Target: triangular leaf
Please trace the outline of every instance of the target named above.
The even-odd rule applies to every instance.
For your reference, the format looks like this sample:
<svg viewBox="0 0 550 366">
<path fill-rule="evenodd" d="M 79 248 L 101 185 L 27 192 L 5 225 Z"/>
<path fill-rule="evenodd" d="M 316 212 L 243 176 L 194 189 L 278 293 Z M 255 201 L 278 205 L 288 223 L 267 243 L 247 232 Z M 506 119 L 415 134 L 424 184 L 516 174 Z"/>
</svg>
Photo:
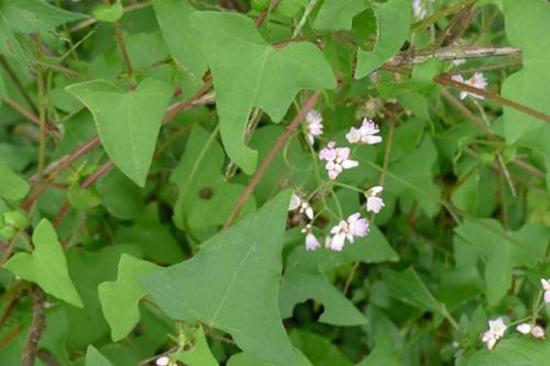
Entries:
<svg viewBox="0 0 550 366">
<path fill-rule="evenodd" d="M 220 120 L 221 135 L 226 151 L 230 158 L 249 175 L 256 169 L 257 152 L 244 145 L 244 134 L 248 116 L 253 107 L 259 107 L 269 114 L 273 121 L 277 122 L 281 120 L 298 92 L 303 89 L 330 89 L 336 87 L 336 81 L 330 66 L 319 49 L 312 44 L 307 42 L 291 43 L 282 48 L 277 49 L 266 43 L 255 28 L 254 22 L 242 14 L 213 12 L 196 12 L 191 17 L 191 23 L 198 32 L 201 46 L 210 66 L 213 76 L 217 110 Z"/>
<path fill-rule="evenodd" d="M 35 250 L 32 254 L 24 253 L 19 253 L 13 256 L 9 261 L 5 263 L 4 268 L 18 276 L 26 280 L 37 283 L 44 291 L 68 303 L 78 307 L 82 307 L 83 303 L 72 282 L 68 271 L 66 258 L 54 228 L 48 220 L 42 219 L 33 233 L 32 240 L 35 246 Z"/>
<path fill-rule="evenodd" d="M 153 79 L 144 79 L 134 91 L 127 91 L 120 88 L 111 82 L 103 80 L 95 80 L 71 85 L 65 89 L 80 100 L 93 114 L 97 130 L 107 154 L 120 169 L 125 174 L 140 186 L 144 186 L 152 159 L 163 116 L 171 95 L 170 87 L 166 83 Z"/>
<path fill-rule="evenodd" d="M 324 310 L 319 319 L 320 322 L 342 326 L 351 326 L 365 324 L 367 320 L 363 314 L 339 291 L 330 283 L 324 274 L 312 274 L 295 270 L 290 270 L 285 273 L 281 286 L 280 303 L 282 317 L 285 318 L 291 317 L 295 305 L 309 299 L 315 299 L 324 305 Z"/>
<path fill-rule="evenodd" d="M 126 337 L 139 321 L 140 316 L 138 304 L 140 300 L 146 293 L 142 286 L 138 281 L 138 278 L 143 275 L 159 269 L 157 265 L 143 260 L 137 259 L 127 254 L 123 254 L 120 259 L 118 270 L 118 275 L 116 281 L 112 281 L 101 283 L 98 287 L 98 293 L 104 316 L 111 328 L 112 339 L 116 342 Z"/>
<path fill-rule="evenodd" d="M 210 239 L 192 259 L 143 277 L 144 286 L 162 310 L 173 318 L 188 321 L 201 321 L 231 334 L 238 346 L 251 355 L 286 365 L 293 364 L 294 354 L 282 324 L 278 305 L 279 297 L 279 285 L 282 267 L 281 253 L 290 192 L 286 191 L 280 194 L 257 212 L 247 216 L 226 231 Z"/>
</svg>

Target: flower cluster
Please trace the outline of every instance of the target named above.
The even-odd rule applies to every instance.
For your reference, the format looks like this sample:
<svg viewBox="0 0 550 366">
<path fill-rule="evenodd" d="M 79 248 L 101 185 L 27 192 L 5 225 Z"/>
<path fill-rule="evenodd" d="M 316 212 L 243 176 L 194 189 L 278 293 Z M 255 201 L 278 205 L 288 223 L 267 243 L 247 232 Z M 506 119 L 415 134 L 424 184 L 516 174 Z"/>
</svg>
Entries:
<svg viewBox="0 0 550 366">
<path fill-rule="evenodd" d="M 455 81 L 460 82 L 479 89 L 485 89 L 488 85 L 487 81 L 484 76 L 481 72 L 476 72 L 472 77 L 467 80 L 464 79 L 462 75 L 453 75 L 452 78 Z M 462 101 L 467 97 L 470 96 L 476 99 L 480 99 L 481 100 L 485 98 L 480 95 L 466 91 L 462 91 L 459 96 Z"/>
<path fill-rule="evenodd" d="M 335 141 L 330 141 L 327 146 L 320 151 L 319 158 L 322 160 L 326 161 L 325 169 L 326 169 L 330 178 L 334 180 L 340 175 L 344 169 L 349 169 L 357 167 L 359 164 L 357 161 L 349 159 L 350 153 L 351 153 L 350 148 L 346 147 L 341 148 L 336 146 Z"/>
<path fill-rule="evenodd" d="M 483 333 L 482 340 L 486 345 L 489 350 L 492 350 L 495 346 L 499 339 L 501 339 L 508 328 L 501 316 L 488 322 L 489 329 Z M 535 339 L 545 339 L 545 332 L 544 328 L 536 324 L 534 320 L 532 323 L 521 323 L 515 327 L 516 331 L 522 334 L 526 335 L 530 334 Z M 550 303 L 550 279 L 540 279 L 541 285 L 544 291 L 544 303 Z"/>
<path fill-rule="evenodd" d="M 324 247 L 335 251 L 342 251 L 346 243 L 354 243 L 356 237 L 365 237 L 369 231 L 369 221 L 357 212 L 342 220 L 330 229 L 329 235 L 325 238 Z M 325 162 L 325 168 L 331 180 L 335 180 L 344 170 L 359 167 L 359 162 L 351 159 L 351 149 L 347 147 L 337 147 L 335 141 L 331 141 L 319 151 L 319 159 Z M 311 251 L 319 249 L 322 245 L 312 231 L 312 225 L 316 216 L 310 203 L 299 194 L 293 194 L 289 206 L 290 211 L 297 210 L 299 214 L 304 215 L 309 221 L 302 230 L 305 235 L 305 249 Z M 365 117 L 358 128 L 352 127 L 346 135 L 347 141 L 352 144 L 363 144 L 372 145 L 382 142 L 382 138 L 379 134 L 381 129 L 371 120 Z M 312 109 L 305 117 L 306 127 L 306 140 L 312 146 L 317 138 L 323 134 L 323 118 L 320 112 Z M 380 186 L 374 186 L 365 192 L 366 203 L 365 207 L 366 211 L 377 215 L 385 205 L 380 195 L 384 188 Z"/>
</svg>

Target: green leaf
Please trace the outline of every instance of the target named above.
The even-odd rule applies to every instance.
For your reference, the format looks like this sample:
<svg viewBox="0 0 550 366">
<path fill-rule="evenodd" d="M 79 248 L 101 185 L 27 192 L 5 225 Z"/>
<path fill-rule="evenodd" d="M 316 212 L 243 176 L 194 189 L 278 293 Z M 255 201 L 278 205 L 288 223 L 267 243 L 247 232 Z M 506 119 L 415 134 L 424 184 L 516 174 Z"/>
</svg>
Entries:
<svg viewBox="0 0 550 366">
<path fill-rule="evenodd" d="M 124 219 L 132 219 L 142 214 L 145 209 L 144 200 L 145 199 L 143 190 L 140 188 L 117 169 L 113 169 L 97 183 L 97 188 L 102 200 L 102 203 L 110 214 L 117 218 Z"/>
<path fill-rule="evenodd" d="M 221 146 L 216 139 L 217 131 L 209 133 L 197 124 L 193 129 L 187 142 L 186 149 L 177 167 L 170 178 L 171 182 L 177 185 L 179 194 L 174 207 L 174 215 L 173 220 L 177 227 L 183 230 L 199 230 L 223 224 L 229 215 L 235 203 L 244 190 L 244 186 L 227 182 L 222 172 L 225 160 L 225 155 Z M 245 211 L 254 208 L 254 200 L 250 200 Z"/>
<path fill-rule="evenodd" d="M 96 7 L 93 11 L 93 16 L 98 20 L 104 22 L 112 23 L 116 22 L 121 19 L 124 13 L 124 8 L 120 1 L 117 1 L 116 3 L 108 5 L 106 4 L 101 4 Z"/>
<path fill-rule="evenodd" d="M 523 54 L 522 61 L 523 69 L 509 76 L 502 85 L 502 95 L 519 103 L 523 104 L 550 115 L 550 105 L 547 100 L 550 80 L 550 70 L 547 66 L 550 61 L 550 41 L 546 38 L 540 39 L 540 34 L 547 34 L 550 30 L 550 24 L 548 20 L 550 16 L 550 4 L 543 0 L 527 0 L 519 2 L 514 0 L 504 0 L 504 12 L 507 38 L 512 46 L 520 48 Z M 541 121 L 504 105 L 503 109 L 504 125 L 504 133 L 507 140 L 513 142 L 528 132 L 539 128 L 546 130 L 550 128 Z"/>
<path fill-rule="evenodd" d="M 169 47 L 171 55 L 181 72 L 183 78 L 182 83 L 182 91 L 184 96 L 190 96 L 196 92 L 203 83 L 202 78 L 207 69 L 206 59 L 201 50 L 198 35 L 196 31 L 191 25 L 190 19 L 192 14 L 196 11 L 187 1 L 175 0 L 153 0 L 153 7 L 164 38 Z"/>
<path fill-rule="evenodd" d="M 58 26 L 67 22 L 85 18 L 85 15 L 70 12 L 56 7 L 43 0 L 4 0 L 0 2 L 0 53 L 9 56 L 14 56 L 20 59 L 24 59 L 23 49 L 16 38 L 14 34 L 23 34 L 53 31 Z"/>
<path fill-rule="evenodd" d="M 310 360 L 313 365 L 318 366 L 332 366 L 336 365 L 341 366 L 350 366 L 354 364 L 328 339 L 314 333 L 300 330 L 294 330 L 290 336 L 293 345 L 301 350 L 306 357 Z"/>
<path fill-rule="evenodd" d="M 316 29 L 332 31 L 345 30 L 351 30 L 354 16 L 360 13 L 371 6 L 370 1 L 368 0 L 326 0 L 322 5 L 313 24 Z"/>
<path fill-rule="evenodd" d="M 427 215 L 434 216 L 439 210 L 439 205 L 441 193 L 439 188 L 433 181 L 432 171 L 437 159 L 437 151 L 431 139 L 424 136 L 424 140 L 420 146 L 403 159 L 390 165 L 387 177 L 386 190 L 402 198 L 410 199 L 414 199 Z"/>
<path fill-rule="evenodd" d="M 165 83 L 154 79 L 144 79 L 134 91 L 125 91 L 111 82 L 103 80 L 94 80 L 68 86 L 66 90 L 80 100 L 90 111 L 93 115 L 100 138 L 108 155 L 121 170 L 125 174 L 137 184 L 143 187 L 151 164 L 155 146 L 165 111 L 171 96 L 170 86 Z"/>
<path fill-rule="evenodd" d="M 256 357 L 250 355 L 246 353 L 238 353 L 231 356 L 227 362 L 227 366 L 276 366 L 277 364 L 272 362 L 266 361 Z M 295 348 L 294 350 L 296 357 L 296 361 L 295 366 L 312 366 L 311 362 L 307 359 L 299 349 Z"/>
<path fill-rule="evenodd" d="M 279 288 L 282 266 L 281 253 L 290 192 L 285 191 L 254 213 L 248 215 L 227 230 L 204 243 L 201 250 L 191 259 L 143 277 L 144 286 L 155 302 L 166 313 L 173 318 L 186 321 L 200 321 L 231 334 L 238 346 L 251 355 L 282 364 L 292 364 L 295 357 L 281 321 L 278 304 Z"/>
<path fill-rule="evenodd" d="M 180 244 L 173 236 L 169 226 L 160 221 L 158 204 L 154 203 L 143 209 L 143 215 L 137 218 L 132 226 L 125 226 L 116 231 L 113 241 L 116 243 L 130 243 L 135 245 L 143 251 L 145 258 L 157 262 L 171 264 L 181 261 L 184 257 L 184 253 Z"/>
<path fill-rule="evenodd" d="M 193 336 L 193 346 L 189 349 L 182 352 L 181 351 L 174 354 L 174 359 L 180 361 L 186 365 L 193 366 L 217 366 L 218 364 L 217 360 L 213 355 L 209 347 L 202 327 L 199 327 Z"/>
<path fill-rule="evenodd" d="M 4 268 L 18 276 L 26 280 L 37 283 L 44 291 L 70 304 L 78 307 L 82 307 L 83 303 L 72 282 L 68 271 L 66 258 L 54 228 L 48 220 L 42 219 L 35 229 L 32 238 L 35 248 L 33 254 L 19 253 L 13 256 L 9 261 L 5 263 Z"/>
<path fill-rule="evenodd" d="M 85 366 L 112 366 L 112 363 L 92 345 L 89 345 L 87 349 L 86 357 L 85 362 Z"/>
<path fill-rule="evenodd" d="M 30 188 L 27 182 L 13 171 L 8 165 L 7 163 L 0 159 L 0 196 L 8 200 L 19 200 L 25 197 L 29 191 Z"/>
<path fill-rule="evenodd" d="M 546 341 L 539 341 L 531 339 L 527 337 L 515 337 L 517 338 L 505 339 L 498 342 L 494 350 L 490 351 L 484 349 L 477 352 L 462 363 L 465 366 L 544 366 L 548 364 L 548 359 L 550 356 L 550 344 Z"/>
<path fill-rule="evenodd" d="M 298 92 L 303 89 L 333 89 L 337 84 L 330 66 L 319 49 L 309 42 L 291 43 L 284 47 L 276 49 L 264 41 L 256 29 L 253 21 L 242 14 L 213 12 L 196 12 L 191 17 L 191 23 L 197 29 L 201 46 L 210 66 L 213 76 L 217 111 L 219 116 L 222 141 L 229 157 L 248 174 L 254 173 L 257 160 L 257 152 L 246 146 L 244 140 L 244 134 L 249 114 L 255 106 L 261 108 L 276 122 L 281 120 Z"/>
<path fill-rule="evenodd" d="M 111 335 L 114 342 L 120 341 L 128 335 L 139 321 L 140 315 L 138 305 L 141 298 L 147 294 L 137 279 L 143 275 L 159 269 L 155 264 L 123 254 L 120 259 L 118 270 L 118 275 L 116 281 L 104 282 L 98 286 L 99 299 L 103 310 L 104 315 L 111 328 Z"/>
<path fill-rule="evenodd" d="M 542 226 L 532 223 L 527 223 L 519 230 L 515 232 L 506 232 L 497 221 L 490 219 L 475 220 L 468 220 L 454 230 L 463 243 L 455 241 L 455 246 L 463 246 L 467 250 L 472 251 L 473 259 L 483 256 L 485 260 L 485 273 L 486 293 L 489 304 L 494 305 L 498 304 L 512 284 L 512 270 L 519 266 L 533 266 L 544 258 L 550 236 L 550 230 Z"/>
<path fill-rule="evenodd" d="M 390 288 L 390 290 L 396 298 L 406 303 L 424 310 L 429 310 L 437 313 L 444 314 L 445 312 L 443 305 L 433 295 L 412 267 L 402 272 L 399 272 L 388 270 L 385 276 L 386 282 Z"/>
<path fill-rule="evenodd" d="M 372 51 L 365 51 L 359 48 L 357 58 L 357 66 L 355 74 L 355 78 L 362 78 L 378 68 L 398 52 L 403 44 L 408 39 L 412 16 L 411 11 L 411 2 L 408 0 L 388 0 L 387 2 L 374 7 L 378 25 L 377 41 Z"/>
<path fill-rule="evenodd" d="M 366 323 L 366 317 L 338 290 L 331 284 L 325 275 L 321 274 L 313 274 L 296 270 L 286 270 L 281 286 L 280 301 L 281 314 L 283 318 L 287 318 L 292 317 L 292 313 L 295 305 L 310 299 L 316 300 L 324 305 L 324 310 L 319 319 L 320 322 L 341 326 L 348 326 L 361 325 Z"/>
</svg>

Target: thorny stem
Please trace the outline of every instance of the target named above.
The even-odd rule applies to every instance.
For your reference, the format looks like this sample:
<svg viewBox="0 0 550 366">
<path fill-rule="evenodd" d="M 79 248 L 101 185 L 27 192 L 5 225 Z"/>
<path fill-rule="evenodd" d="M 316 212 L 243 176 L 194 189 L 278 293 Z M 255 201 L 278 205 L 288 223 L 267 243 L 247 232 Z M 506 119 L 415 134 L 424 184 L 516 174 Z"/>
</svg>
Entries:
<svg viewBox="0 0 550 366">
<path fill-rule="evenodd" d="M 286 131 L 282 134 L 268 153 L 261 163 L 256 172 L 250 180 L 246 188 L 239 198 L 223 227 L 224 230 L 228 228 L 236 219 L 245 203 L 246 203 L 265 174 L 288 140 L 305 118 L 306 114 L 313 108 L 320 96 L 320 92 L 315 92 L 311 97 L 307 99 L 302 108 L 287 127 Z"/>
</svg>

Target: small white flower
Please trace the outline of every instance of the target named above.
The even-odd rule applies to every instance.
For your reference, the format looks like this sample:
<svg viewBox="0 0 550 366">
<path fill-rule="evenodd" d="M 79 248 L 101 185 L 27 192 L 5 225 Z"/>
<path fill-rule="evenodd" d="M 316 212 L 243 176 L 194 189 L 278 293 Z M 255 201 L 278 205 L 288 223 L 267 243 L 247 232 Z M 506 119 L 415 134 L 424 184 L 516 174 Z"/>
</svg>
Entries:
<svg viewBox="0 0 550 366">
<path fill-rule="evenodd" d="M 537 325 L 536 326 L 535 325 L 531 331 L 531 334 L 534 338 L 539 339 L 544 339 L 545 337 L 545 332 L 543 328 Z"/>
<path fill-rule="evenodd" d="M 378 214 L 383 207 L 385 207 L 385 204 L 382 198 L 378 196 L 383 190 L 383 186 L 374 186 L 368 190 L 365 194 L 367 202 L 366 203 L 366 208 L 368 212 L 372 212 Z"/>
<path fill-rule="evenodd" d="M 336 147 L 335 142 L 330 141 L 327 146 L 321 150 L 319 156 L 320 160 L 326 161 L 325 169 L 327 170 L 330 179 L 336 179 L 341 172 L 345 169 L 350 169 L 358 166 L 359 165 L 357 161 L 349 159 L 350 153 L 351 153 L 350 149 L 346 147 L 342 148 Z"/>
<path fill-rule="evenodd" d="M 544 290 L 544 302 L 546 303 L 550 303 L 550 279 L 540 279 L 541 284 Z"/>
<path fill-rule="evenodd" d="M 307 251 L 313 251 L 321 247 L 320 243 L 319 242 L 315 236 L 310 232 L 308 233 L 307 234 L 305 240 L 305 247 Z"/>
<path fill-rule="evenodd" d="M 366 236 L 369 230 L 369 223 L 367 219 L 361 217 L 360 213 L 354 213 L 347 218 L 347 220 L 342 220 L 335 226 L 331 229 L 330 234 L 333 236 L 326 239 L 325 246 L 331 250 L 340 251 L 343 249 L 346 239 L 351 243 L 353 243 L 356 237 L 362 237 Z"/>
<path fill-rule="evenodd" d="M 497 338 L 501 338 L 504 334 L 507 329 L 507 327 L 502 317 L 498 317 L 500 318 L 489 320 L 489 330 L 497 336 Z"/>
<path fill-rule="evenodd" d="M 170 362 L 170 358 L 167 356 L 162 356 L 158 358 L 157 358 L 155 362 L 157 366 L 165 366 L 169 365 Z"/>
<path fill-rule="evenodd" d="M 492 350 L 496 344 L 498 340 L 498 338 L 489 330 L 483 334 L 482 341 L 483 342 L 485 343 L 488 349 L 488 350 Z"/>
<path fill-rule="evenodd" d="M 534 338 L 538 339 L 542 339 L 545 337 L 545 333 L 544 329 L 540 326 L 537 325 L 533 326 L 531 324 L 527 323 L 523 323 L 516 326 L 516 330 L 521 333 L 524 334 L 531 334 Z"/>
<path fill-rule="evenodd" d="M 346 139 L 347 139 L 349 143 L 363 143 L 371 145 L 379 143 L 382 141 L 382 137 L 377 135 L 380 131 L 377 125 L 371 120 L 366 118 L 362 120 L 362 125 L 357 129 L 353 127 L 350 130 L 346 135 Z"/>
<path fill-rule="evenodd" d="M 312 220 L 314 217 L 314 212 L 312 208 L 309 203 L 296 194 L 293 193 L 289 204 L 289 211 L 291 211 L 295 210 L 299 208 L 299 213 L 301 214 L 305 214 L 308 219 Z"/>
<path fill-rule="evenodd" d="M 305 118 L 306 119 L 307 127 L 306 139 L 310 145 L 313 145 L 315 138 L 321 136 L 323 133 L 323 118 L 321 114 L 318 110 L 313 109 L 308 112 Z"/>
<path fill-rule="evenodd" d="M 528 334 L 531 332 L 532 328 L 532 326 L 528 323 L 524 323 L 517 325 L 516 328 L 517 331 L 523 334 Z"/>
<path fill-rule="evenodd" d="M 450 78 L 455 81 L 467 84 L 472 87 L 480 89 L 485 89 L 488 84 L 483 74 L 477 71 L 470 79 L 466 80 L 460 75 L 454 75 Z M 462 101 L 468 96 L 478 99 L 484 99 L 484 97 L 476 94 L 465 91 L 461 91 L 459 96 Z"/>
<path fill-rule="evenodd" d="M 501 317 L 488 321 L 489 326 L 489 330 L 483 333 L 482 340 L 486 345 L 489 350 L 493 349 L 499 339 L 502 338 L 507 328 L 502 317 Z"/>
</svg>

